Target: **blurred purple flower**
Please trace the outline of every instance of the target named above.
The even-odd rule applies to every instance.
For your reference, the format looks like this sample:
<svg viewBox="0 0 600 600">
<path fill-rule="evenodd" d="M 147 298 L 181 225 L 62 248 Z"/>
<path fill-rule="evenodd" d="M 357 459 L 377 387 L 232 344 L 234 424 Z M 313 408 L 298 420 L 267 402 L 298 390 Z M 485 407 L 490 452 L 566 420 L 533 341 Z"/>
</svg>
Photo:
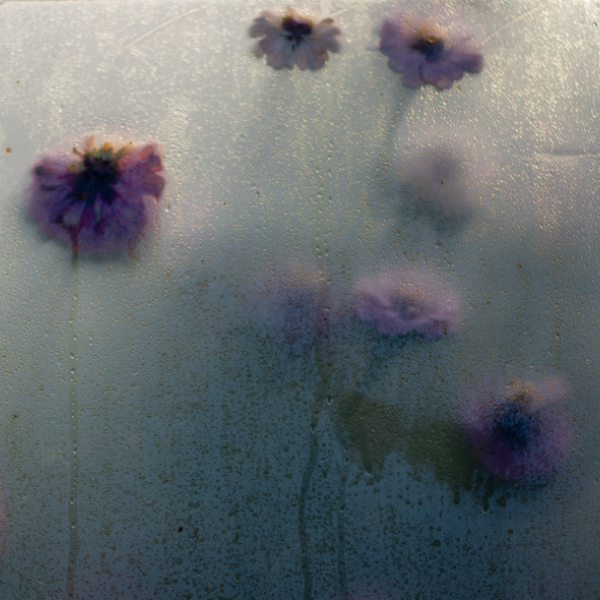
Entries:
<svg viewBox="0 0 600 600">
<path fill-rule="evenodd" d="M 291 345 L 301 350 L 310 347 L 329 332 L 332 314 L 337 312 L 332 305 L 332 293 L 317 272 L 310 271 L 301 266 L 294 266 L 287 269 L 283 268 L 272 271 L 259 280 L 259 286 L 257 292 L 259 300 L 259 311 L 264 321 Z"/>
<path fill-rule="evenodd" d="M 375 323 L 379 332 L 386 336 L 404 335 L 413 331 L 422 335 L 429 340 L 457 330 L 460 324 L 460 303 L 457 294 L 449 287 L 439 281 L 437 277 L 410 267 L 374 276 L 366 276 L 357 281 L 354 287 L 354 306 L 356 315 L 359 319 Z"/>
<path fill-rule="evenodd" d="M 388 66 L 394 71 L 403 74 L 402 83 L 407 86 L 415 88 L 429 82 L 440 89 L 447 89 L 466 72 L 480 72 L 484 65 L 483 56 L 474 39 L 473 35 L 467 32 L 458 32 L 455 28 L 447 30 L 436 21 L 421 13 L 405 10 L 385 19 L 381 27 L 379 48 L 382 53 L 388 57 Z"/>
<path fill-rule="evenodd" d="M 328 52 L 338 52 L 340 48 L 338 37 L 341 33 L 332 18 L 326 18 L 315 24 L 313 19 L 299 15 L 291 8 L 282 18 L 271 12 L 263 12 L 259 17 L 255 18 L 249 30 L 251 38 L 261 38 L 255 46 L 254 52 L 257 57 L 266 56 L 267 64 L 276 69 L 287 67 L 292 68 L 296 63 L 300 69 L 317 69 L 322 67 L 328 59 Z"/>
<path fill-rule="evenodd" d="M 573 432 L 570 420 L 561 407 L 561 402 L 567 397 L 567 387 L 559 377 L 549 377 L 536 384 L 515 382 L 508 385 L 494 381 L 482 382 L 468 392 L 461 419 L 474 446 L 476 455 L 486 469 L 503 479 L 517 481 L 533 480 L 549 476 L 567 458 L 573 437 Z"/>
<path fill-rule="evenodd" d="M 143 232 L 155 219 L 158 201 L 166 184 L 162 175 L 162 161 L 158 149 L 152 144 L 137 146 L 129 143 L 116 151 L 110 143 L 105 143 L 99 149 L 94 146 L 94 138 L 89 138 L 86 143 L 84 151 L 72 150 L 77 157 L 74 161 L 71 156 L 44 156 L 34 165 L 28 208 L 29 212 L 46 234 L 70 244 L 74 251 L 95 254 L 105 254 L 124 251 L 137 242 Z"/>
</svg>

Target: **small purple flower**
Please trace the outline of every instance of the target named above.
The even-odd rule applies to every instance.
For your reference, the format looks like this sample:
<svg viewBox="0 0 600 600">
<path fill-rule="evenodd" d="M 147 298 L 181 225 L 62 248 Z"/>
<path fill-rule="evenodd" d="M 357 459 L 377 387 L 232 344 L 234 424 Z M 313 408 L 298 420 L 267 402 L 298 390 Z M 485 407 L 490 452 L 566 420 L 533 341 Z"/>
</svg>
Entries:
<svg viewBox="0 0 600 600">
<path fill-rule="evenodd" d="M 483 382 L 469 391 L 461 419 L 475 449 L 475 454 L 487 470 L 503 479 L 517 481 L 536 480 L 550 475 L 567 459 L 573 436 L 572 424 L 560 405 L 567 395 L 567 388 L 559 377 L 550 377 L 536 384 L 515 382 L 508 385 L 493 381 Z"/>
<path fill-rule="evenodd" d="M 71 245 L 74 251 L 93 254 L 105 254 L 125 251 L 138 241 L 142 233 L 155 219 L 158 201 L 163 191 L 165 181 L 162 175 L 162 160 L 158 149 L 152 144 L 137 146 L 128 143 L 116 151 L 109 142 L 96 149 L 94 139 L 90 138 L 86 143 L 84 152 L 74 149 L 75 159 L 69 156 L 44 156 L 34 165 L 28 208 L 29 212 L 45 233 Z"/>
<path fill-rule="evenodd" d="M 300 69 L 317 69 L 322 67 L 328 59 L 328 52 L 338 52 L 340 48 L 338 37 L 341 33 L 332 18 L 326 18 L 317 23 L 313 19 L 299 15 L 291 8 L 282 18 L 270 12 L 263 12 L 259 17 L 255 18 L 249 30 L 251 38 L 261 38 L 255 46 L 254 53 L 258 58 L 266 55 L 267 64 L 276 69 L 287 67 L 292 68 L 296 63 Z"/>
<path fill-rule="evenodd" d="M 290 344 L 299 349 L 305 349 L 317 343 L 319 339 L 328 334 L 333 310 L 331 292 L 318 273 L 310 271 L 301 266 L 294 266 L 287 269 L 281 268 L 270 272 L 259 281 L 257 292 L 259 300 L 259 312 L 265 322 Z"/>
<path fill-rule="evenodd" d="M 357 281 L 354 287 L 354 306 L 357 317 L 362 320 L 375 323 L 379 332 L 388 337 L 408 334 L 413 331 L 422 335 L 429 340 L 457 330 L 460 324 L 460 302 L 456 293 L 448 286 L 440 282 L 438 278 L 411 267 L 405 268 L 374 276 L 366 276 Z"/>
<path fill-rule="evenodd" d="M 385 19 L 381 27 L 379 48 L 382 53 L 388 57 L 388 66 L 394 71 L 403 74 L 402 83 L 407 86 L 415 88 L 427 83 L 433 84 L 439 89 L 447 89 L 466 72 L 480 72 L 484 65 L 483 55 L 469 32 L 460 32 L 455 29 L 447 29 L 437 22 L 422 13 L 405 10 Z"/>
</svg>

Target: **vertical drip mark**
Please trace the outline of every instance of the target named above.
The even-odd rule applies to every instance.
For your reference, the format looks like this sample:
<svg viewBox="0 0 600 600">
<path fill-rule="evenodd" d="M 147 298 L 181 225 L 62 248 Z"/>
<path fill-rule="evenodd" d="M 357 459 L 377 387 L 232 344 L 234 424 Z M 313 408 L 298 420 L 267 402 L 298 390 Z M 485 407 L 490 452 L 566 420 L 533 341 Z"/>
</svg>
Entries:
<svg viewBox="0 0 600 600">
<path fill-rule="evenodd" d="M 70 538 L 66 588 L 67 594 L 67 600 L 73 600 L 75 596 L 75 572 L 79 548 L 78 537 L 78 508 L 77 501 L 79 468 L 78 445 L 78 411 L 77 388 L 77 346 L 76 323 L 78 304 L 78 254 L 74 248 L 72 260 L 72 284 L 71 291 L 72 301 L 68 324 L 68 334 L 70 355 L 69 360 L 69 393 L 71 456 L 70 467 L 70 477 L 68 515 Z"/>
<path fill-rule="evenodd" d="M 320 415 L 329 395 L 330 380 L 332 371 L 333 357 L 327 336 L 317 348 L 315 359 L 318 366 L 319 383 L 317 388 L 316 399 L 312 407 L 310 423 L 310 445 L 308 461 L 302 478 L 298 508 L 298 523 L 301 553 L 301 570 L 304 580 L 304 589 L 303 600 L 313 600 L 313 575 L 310 563 L 306 508 L 313 475 L 318 461 L 319 440 L 317 430 Z M 320 216 L 315 236 L 318 268 L 328 287 L 331 281 L 325 276 L 328 270 L 326 265 L 329 255 L 329 240 L 331 233 L 326 212 L 332 201 L 334 188 L 331 183 L 331 153 L 332 143 L 328 136 L 333 114 L 333 98 L 329 81 L 326 81 L 327 91 L 325 95 L 324 114 L 320 121 L 318 130 L 321 140 L 321 146 L 315 169 L 317 173 L 322 173 L 322 181 L 320 188 L 318 211 Z"/>
<path fill-rule="evenodd" d="M 311 417 L 310 434 L 310 448 L 308 461 L 302 479 L 298 508 L 299 512 L 299 535 L 301 551 L 301 569 L 304 580 L 304 600 L 312 600 L 312 590 L 313 578 L 311 570 L 308 549 L 309 542 L 307 528 L 306 505 L 313 475 L 316 467 L 318 456 L 318 438 L 317 429 L 318 419 L 324 403 L 324 398 L 319 398 L 313 408 Z"/>
<path fill-rule="evenodd" d="M 327 261 L 329 257 L 329 246 L 331 234 L 331 229 L 329 225 L 329 216 L 327 212 L 332 204 L 335 187 L 332 183 L 332 175 L 331 170 L 333 142 L 331 129 L 333 121 L 333 97 L 329 80 L 325 82 L 327 89 L 325 96 L 323 115 L 318 126 L 318 130 L 321 144 L 317 159 L 316 170 L 321 177 L 320 191 L 317 197 L 319 201 L 318 208 L 319 219 L 317 223 L 316 240 L 317 264 L 323 276 L 327 281 Z"/>
<path fill-rule="evenodd" d="M 496 491 L 497 489 L 495 478 L 493 475 L 487 475 L 484 485 L 484 491 L 482 501 L 482 509 L 484 513 L 488 512 L 490 500 Z"/>
<path fill-rule="evenodd" d="M 307 528 L 307 519 L 306 510 L 308 495 L 310 491 L 312 479 L 317 463 L 318 458 L 319 442 L 317 428 L 320 416 L 328 398 L 329 384 L 332 357 L 328 342 L 324 341 L 322 346 L 317 349 L 316 358 L 319 369 L 319 383 L 316 395 L 317 399 L 312 408 L 310 423 L 310 447 L 308 461 L 302 479 L 298 509 L 299 535 L 301 551 L 301 570 L 304 580 L 304 589 L 303 600 L 313 600 L 313 576 L 310 565 L 309 550 L 309 540 Z"/>
<path fill-rule="evenodd" d="M 348 591 L 347 572 L 345 552 L 346 510 L 346 496 L 348 473 L 347 459 L 345 456 L 342 468 L 342 474 L 340 484 L 340 492 L 337 528 L 337 541 L 336 545 L 337 559 L 337 572 L 338 578 L 339 594 L 344 598 L 348 597 Z"/>
</svg>

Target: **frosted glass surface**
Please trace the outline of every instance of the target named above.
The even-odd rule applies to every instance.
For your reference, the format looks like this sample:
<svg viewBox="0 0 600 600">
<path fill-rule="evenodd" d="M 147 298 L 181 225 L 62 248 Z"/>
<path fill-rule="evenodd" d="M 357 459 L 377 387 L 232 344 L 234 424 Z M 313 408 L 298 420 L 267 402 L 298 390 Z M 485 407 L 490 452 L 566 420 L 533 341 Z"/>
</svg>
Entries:
<svg viewBox="0 0 600 600">
<path fill-rule="evenodd" d="M 342 30 L 343 47 L 320 71 L 274 70 L 252 55 L 247 26 L 267 6 L 256 2 L 171 2 L 6 2 L 0 6 L 0 357 L 0 500 L 5 508 L 0 575 L 0 597 L 14 600 L 355 599 L 551 600 L 594 599 L 600 597 L 599 431 L 600 257 L 600 103 L 598 3 L 590 1 L 462 1 L 455 10 L 478 25 L 485 40 L 486 68 L 447 91 L 405 88 L 377 49 L 377 27 L 395 3 L 303 2 L 298 6 L 323 17 L 332 15 Z M 44 152 L 80 144 L 90 134 L 156 141 L 163 148 L 168 182 L 157 226 L 126 257 L 73 260 L 71 249 L 43 236 L 24 212 L 32 163 Z M 501 481 L 476 465 L 456 423 L 463 388 L 488 376 L 530 379 L 559 374 L 568 384 L 577 440 L 568 463 L 543 485 L 520 485 Z M 347 312 L 353 281 L 366 274 L 393 267 L 403 260 L 437 268 L 456 284 L 464 305 L 464 323 L 458 333 L 434 341 L 415 336 L 388 340 Z M 482 198 L 468 221 L 449 228 L 418 209 L 393 172 L 421 139 L 454 138 L 472 154 Z M 317 274 L 341 295 L 339 331 L 327 341 L 300 349 L 278 335 L 255 303 L 265 273 L 292 265 Z"/>
</svg>

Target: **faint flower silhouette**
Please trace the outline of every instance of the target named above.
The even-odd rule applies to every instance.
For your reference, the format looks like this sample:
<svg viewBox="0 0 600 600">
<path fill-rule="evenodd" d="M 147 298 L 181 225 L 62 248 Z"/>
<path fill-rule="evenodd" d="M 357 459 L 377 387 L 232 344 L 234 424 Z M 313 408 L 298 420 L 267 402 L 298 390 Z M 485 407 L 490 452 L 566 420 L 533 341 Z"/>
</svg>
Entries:
<svg viewBox="0 0 600 600">
<path fill-rule="evenodd" d="M 302 350 L 314 345 L 330 332 L 331 318 L 336 318 L 339 312 L 338 301 L 333 298 L 332 292 L 318 272 L 310 270 L 301 265 L 293 265 L 288 268 L 280 267 L 259 278 L 257 292 L 259 317 L 296 349 Z"/>
<path fill-rule="evenodd" d="M 410 191 L 409 200 L 415 200 L 418 208 L 430 214 L 434 221 L 453 223 L 465 222 L 480 207 L 493 172 L 495 168 L 493 157 L 481 143 L 476 135 L 463 128 L 459 132 L 446 127 L 436 126 L 429 131 L 422 128 L 407 135 L 399 136 L 395 145 L 394 168 L 399 181 Z"/>
</svg>

